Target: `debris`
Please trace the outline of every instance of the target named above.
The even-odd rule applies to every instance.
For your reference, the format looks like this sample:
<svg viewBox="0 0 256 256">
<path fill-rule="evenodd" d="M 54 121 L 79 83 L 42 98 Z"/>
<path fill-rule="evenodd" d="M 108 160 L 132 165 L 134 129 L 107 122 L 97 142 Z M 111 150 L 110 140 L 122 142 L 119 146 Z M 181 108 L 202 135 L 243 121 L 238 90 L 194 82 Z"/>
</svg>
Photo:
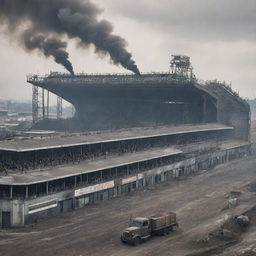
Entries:
<svg viewBox="0 0 256 256">
<path fill-rule="evenodd" d="M 244 215 L 241 215 L 237 217 L 237 220 L 240 226 L 242 227 L 246 227 L 250 225 L 250 220 L 248 216 Z"/>
<path fill-rule="evenodd" d="M 202 238 L 197 241 L 198 243 L 207 244 L 207 245 L 212 244 L 218 243 L 218 241 L 235 241 L 239 239 L 239 235 L 243 232 L 244 232 L 246 227 L 247 228 L 250 224 L 250 220 L 248 216 L 244 215 L 235 216 L 225 215 L 224 218 L 223 223 L 219 228 L 214 231 L 210 232 L 209 234 Z"/>
<path fill-rule="evenodd" d="M 242 192 L 240 191 L 231 191 L 228 196 L 228 198 L 237 198 L 241 196 Z"/>
<path fill-rule="evenodd" d="M 256 251 L 249 250 L 244 252 L 239 256 L 256 256 Z"/>
<path fill-rule="evenodd" d="M 230 198 L 228 201 L 228 207 L 229 209 L 238 205 L 238 199 L 236 198 Z"/>
<path fill-rule="evenodd" d="M 226 219 L 221 227 L 222 229 L 226 229 L 234 233 L 240 234 L 238 233 L 244 232 L 244 228 L 246 228 L 250 223 L 249 217 L 245 215 L 241 215 L 239 216 L 229 216 L 227 219 L 225 216 L 225 220 Z"/>
</svg>

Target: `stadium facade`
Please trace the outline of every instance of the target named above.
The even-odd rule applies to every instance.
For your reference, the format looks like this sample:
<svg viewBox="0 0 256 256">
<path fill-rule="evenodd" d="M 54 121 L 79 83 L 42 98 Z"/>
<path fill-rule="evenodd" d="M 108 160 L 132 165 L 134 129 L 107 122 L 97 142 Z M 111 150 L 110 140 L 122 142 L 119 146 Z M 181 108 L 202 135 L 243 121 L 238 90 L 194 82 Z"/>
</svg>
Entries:
<svg viewBox="0 0 256 256">
<path fill-rule="evenodd" d="M 231 89 L 231 86 L 217 81 L 211 81 L 203 82 L 196 79 L 193 72 L 189 57 L 181 55 L 173 55 L 171 61 L 170 72 L 166 73 L 154 73 L 135 75 L 120 74 L 110 75 L 94 74 L 96 75 L 80 74 L 73 76 L 66 74 L 52 73 L 44 77 L 36 75 L 30 75 L 27 80 L 30 84 L 47 90 L 59 96 L 72 104 L 76 110 L 76 114 L 73 120 L 74 127 L 83 130 L 106 130 L 133 127 L 145 127 L 167 125 L 171 125 L 209 123 L 220 123 L 232 126 L 234 127 L 234 137 L 248 140 L 250 125 L 250 108 L 247 102 Z"/>
<path fill-rule="evenodd" d="M 215 81 L 203 83 L 195 79 L 191 71 L 190 62 L 185 62 L 185 69 L 174 63 L 175 72 L 163 74 L 121 75 L 80 75 L 74 76 L 54 74 L 45 77 L 29 76 L 28 82 L 57 94 L 74 105 L 76 109 L 76 118 L 83 129 L 96 131 L 83 134 L 57 136 L 0 142 L 0 161 L 1 165 L 0 188 L 0 227 L 22 226 L 46 217 L 83 207 L 90 204 L 116 197 L 160 183 L 173 180 L 205 170 L 213 169 L 216 165 L 247 156 L 251 153 L 250 132 L 250 106 L 226 85 Z"/>
</svg>

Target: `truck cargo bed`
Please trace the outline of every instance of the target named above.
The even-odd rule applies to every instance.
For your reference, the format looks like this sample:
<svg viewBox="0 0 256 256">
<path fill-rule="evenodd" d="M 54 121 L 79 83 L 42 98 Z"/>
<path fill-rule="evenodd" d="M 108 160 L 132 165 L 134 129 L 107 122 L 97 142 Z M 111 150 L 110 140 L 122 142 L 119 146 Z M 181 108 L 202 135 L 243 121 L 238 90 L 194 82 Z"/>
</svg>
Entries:
<svg viewBox="0 0 256 256">
<path fill-rule="evenodd" d="M 171 212 L 172 213 L 168 213 L 159 215 L 152 216 L 150 217 L 151 227 L 152 231 L 158 230 L 163 228 L 171 226 L 171 225 L 176 224 L 176 214 Z"/>
</svg>

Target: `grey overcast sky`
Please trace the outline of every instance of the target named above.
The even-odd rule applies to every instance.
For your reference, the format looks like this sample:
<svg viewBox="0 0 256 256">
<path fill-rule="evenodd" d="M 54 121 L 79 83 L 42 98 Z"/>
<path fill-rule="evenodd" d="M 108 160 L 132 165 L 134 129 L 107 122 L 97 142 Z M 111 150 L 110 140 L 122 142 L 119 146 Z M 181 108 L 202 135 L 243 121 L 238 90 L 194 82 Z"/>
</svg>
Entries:
<svg viewBox="0 0 256 256">
<path fill-rule="evenodd" d="M 232 82 L 233 89 L 239 92 L 241 96 L 249 98 L 256 98 L 256 92 L 256 0 L 135 0 L 92 0 L 105 10 L 99 17 L 109 20 L 114 25 L 114 33 L 124 37 L 128 43 L 127 49 L 131 52 L 141 72 L 162 71 L 167 71 L 171 54 L 184 54 L 190 56 L 197 77 L 205 80 L 216 79 L 223 81 Z M 56 64 L 51 58 L 47 59 L 35 52 L 29 54 L 19 47 L 15 39 L 6 35 L 4 31 L 0 26 L 0 87 L 1 91 L 0 98 L 5 99 L 12 99 L 29 100 L 31 96 L 31 86 L 26 83 L 26 75 L 30 73 L 43 74 L 53 71 L 65 71 L 62 67 Z M 70 59 L 73 63 L 75 72 L 103 73 L 110 72 L 128 72 L 121 67 L 110 64 L 109 58 L 101 58 L 94 53 L 93 48 L 89 49 L 77 48 L 75 42 L 71 40 L 68 46 L 68 50 L 70 54 Z"/>
</svg>

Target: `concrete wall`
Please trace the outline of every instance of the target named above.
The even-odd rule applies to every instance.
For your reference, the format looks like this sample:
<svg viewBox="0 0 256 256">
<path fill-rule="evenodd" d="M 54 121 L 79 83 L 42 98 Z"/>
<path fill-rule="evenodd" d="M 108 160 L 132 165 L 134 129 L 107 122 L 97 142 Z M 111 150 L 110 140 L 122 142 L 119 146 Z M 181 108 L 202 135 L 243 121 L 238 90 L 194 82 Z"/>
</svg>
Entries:
<svg viewBox="0 0 256 256">
<path fill-rule="evenodd" d="M 48 90 L 69 102 L 75 107 L 76 111 L 75 117 L 71 122 L 66 124 L 65 128 L 69 130 L 101 130 L 114 128 L 131 127 L 136 127 L 190 123 L 216 122 L 216 108 L 213 102 L 212 96 L 208 94 L 204 91 L 194 86 L 191 81 L 172 79 L 171 76 L 166 74 L 166 79 L 157 75 L 152 75 L 152 79 L 143 81 L 143 76 L 139 78 L 135 76 L 125 83 L 121 84 L 122 78 L 113 76 L 112 83 L 91 84 L 89 79 L 81 79 L 76 83 L 76 78 L 59 79 L 59 78 L 46 79 L 41 81 L 30 81 L 31 83 Z M 60 121 L 55 123 L 50 120 L 38 123 L 37 128 L 44 127 L 48 125 L 48 129 L 65 129 L 59 125 Z M 137 79 L 142 80 L 138 83 Z"/>
<path fill-rule="evenodd" d="M 126 82 L 122 83 L 122 78 L 118 76 L 101 77 L 101 83 L 92 85 L 90 81 L 94 81 L 96 77 L 84 78 L 65 78 L 57 77 L 48 79 L 30 80 L 29 82 L 52 92 L 68 101 L 74 105 L 76 109 L 76 117 L 70 122 L 66 123 L 45 121 L 37 125 L 37 128 L 44 127 L 63 130 L 104 129 L 128 127 L 177 124 L 182 123 L 193 123 L 218 122 L 232 126 L 234 126 L 234 137 L 238 139 L 249 140 L 250 122 L 250 110 L 249 105 L 227 86 L 218 82 L 210 82 L 204 85 L 195 82 L 178 80 L 174 79 L 169 75 L 163 76 L 159 75 L 150 75 L 150 79 L 145 78 L 148 76 L 132 77 L 131 75 Z M 174 102 L 183 104 L 168 104 L 168 102 Z M 103 82 L 106 79 L 110 79 L 109 83 Z"/>
<path fill-rule="evenodd" d="M 251 120 L 250 111 L 250 106 L 246 101 L 239 97 L 239 95 L 231 90 L 231 88 L 226 85 L 216 82 L 210 82 L 205 86 L 197 84 L 196 86 L 208 92 L 217 99 L 216 103 L 217 111 L 217 122 L 225 124 L 234 127 L 234 131 L 233 136 L 234 138 L 243 140 L 248 141 L 250 140 L 250 118 Z"/>
<path fill-rule="evenodd" d="M 2 227 L 4 225 L 2 216 L 3 218 L 3 212 L 10 213 L 10 225 L 13 226 L 17 227 L 22 226 L 26 223 L 25 222 L 24 218 L 26 213 L 25 210 L 25 202 L 22 200 L 0 200 L 0 210 L 1 208 L 0 215 L 0 227 Z"/>
</svg>

